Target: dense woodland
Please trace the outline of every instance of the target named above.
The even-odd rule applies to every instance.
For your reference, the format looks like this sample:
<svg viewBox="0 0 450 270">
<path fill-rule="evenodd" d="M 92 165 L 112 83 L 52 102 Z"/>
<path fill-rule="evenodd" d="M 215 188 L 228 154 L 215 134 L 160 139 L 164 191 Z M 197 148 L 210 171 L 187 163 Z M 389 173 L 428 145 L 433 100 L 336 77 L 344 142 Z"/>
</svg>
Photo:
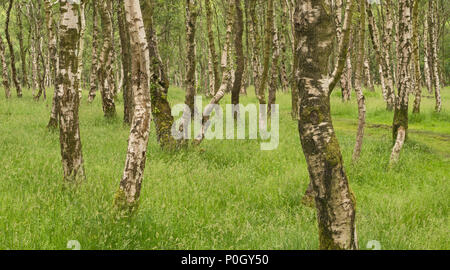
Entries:
<svg viewBox="0 0 450 270">
<path fill-rule="evenodd" d="M 3 99 L 9 102 L 19 99 L 32 99 L 31 107 L 44 103 L 47 120 L 45 125 L 34 127 L 44 129 L 51 136 L 58 131 L 64 185 L 82 185 L 90 180 L 82 147 L 85 143 L 84 132 L 80 130 L 80 110 L 97 106 L 101 109 L 105 127 L 116 120 L 125 125 L 129 136 L 127 150 L 115 149 L 126 160 L 121 179 L 117 179 L 113 205 L 126 219 L 138 212 L 145 170 L 155 171 L 146 159 L 161 152 L 165 159 L 187 151 L 207 152 L 217 150 L 203 141 L 210 124 L 210 114 L 203 115 L 200 132 L 191 140 L 172 137 L 172 127 L 175 120 L 171 113 L 171 106 L 182 99 L 187 106 L 179 130 L 185 133 L 194 116 L 194 97 L 200 94 L 210 104 L 239 104 L 251 101 L 267 105 L 267 114 L 271 113 L 272 104 L 282 103 L 281 121 L 292 122 L 297 136 L 292 147 L 302 154 L 307 166 L 297 168 L 309 174 L 309 183 L 302 194 L 298 204 L 312 206 L 316 213 L 318 228 L 318 245 L 320 249 L 358 249 L 356 196 L 350 187 L 341 147 L 332 122 L 333 98 L 338 98 L 341 104 L 354 104 L 351 114 L 357 117 L 351 149 L 351 160 L 345 161 L 353 166 L 363 166 L 367 126 L 372 97 L 379 95 L 378 111 L 390 117 L 388 149 L 376 153 L 387 158 L 389 164 L 380 170 L 400 170 L 402 152 L 409 142 L 409 119 L 431 114 L 449 124 L 446 94 L 450 80 L 450 3 L 446 0 L 122 0 L 0 0 L 0 59 Z M 155 142 L 161 148 L 155 153 L 146 150 Z M 430 110 L 424 113 L 423 102 L 428 102 Z M 274 154 L 271 159 L 276 160 L 279 154 Z M 152 197 L 151 189 L 145 193 Z M 166 165 L 170 171 L 170 160 Z"/>
</svg>

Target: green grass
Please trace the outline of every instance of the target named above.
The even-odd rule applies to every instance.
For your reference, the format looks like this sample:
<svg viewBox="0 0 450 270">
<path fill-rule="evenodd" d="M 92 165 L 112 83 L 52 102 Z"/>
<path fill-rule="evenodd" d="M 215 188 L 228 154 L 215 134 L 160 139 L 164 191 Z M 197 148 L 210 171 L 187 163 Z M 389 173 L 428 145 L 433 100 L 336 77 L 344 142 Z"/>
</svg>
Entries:
<svg viewBox="0 0 450 270">
<path fill-rule="evenodd" d="M 99 98 L 91 105 L 83 98 L 80 116 L 81 134 L 87 181 L 77 188 L 65 189 L 62 179 L 58 132 L 52 133 L 46 130 L 52 100 L 33 102 L 30 91 L 25 91 L 24 98 L 5 100 L 2 94 L 0 102 L 0 249 L 65 249 L 69 240 L 79 240 L 83 249 L 318 249 L 318 237 L 315 210 L 301 205 L 301 199 L 309 181 L 306 165 L 300 144 L 296 123 L 290 118 L 290 95 L 280 93 L 277 101 L 280 105 L 280 145 L 276 151 L 260 152 L 260 142 L 256 140 L 231 141 L 227 140 L 205 141 L 199 149 L 189 149 L 173 153 L 163 152 L 157 144 L 153 125 L 150 139 L 139 212 L 130 219 L 116 219 L 112 210 L 113 199 L 119 183 L 124 165 L 129 128 L 122 125 L 122 99 L 117 100 L 118 118 L 112 121 L 104 121 Z M 422 114 L 411 116 L 409 139 L 402 150 L 399 164 L 390 170 L 387 169 L 392 143 L 390 128 L 393 114 L 385 111 L 385 105 L 379 93 L 367 93 L 367 128 L 360 162 L 355 165 L 350 162 L 357 128 L 357 109 L 355 98 L 348 104 L 342 104 L 337 90 L 332 97 L 333 117 L 351 186 L 357 196 L 357 226 L 360 248 L 365 249 L 369 240 L 379 240 L 383 249 L 449 249 L 450 143 L 450 88 L 442 90 L 443 109 L 440 114 L 433 113 L 434 99 L 423 98 Z M 181 89 L 170 88 L 170 100 L 172 104 L 182 102 L 184 94 Z M 242 98 L 242 103 L 256 102 L 254 95 Z"/>
</svg>

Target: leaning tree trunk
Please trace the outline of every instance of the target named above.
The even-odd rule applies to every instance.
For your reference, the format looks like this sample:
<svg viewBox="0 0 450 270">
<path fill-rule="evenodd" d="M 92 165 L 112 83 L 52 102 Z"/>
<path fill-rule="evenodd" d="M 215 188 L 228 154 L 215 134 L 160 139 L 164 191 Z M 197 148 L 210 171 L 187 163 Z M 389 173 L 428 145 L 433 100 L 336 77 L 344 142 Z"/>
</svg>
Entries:
<svg viewBox="0 0 450 270">
<path fill-rule="evenodd" d="M 348 0 L 343 32 L 344 36 L 339 46 L 339 60 L 331 79 L 328 76 L 328 66 L 335 30 L 332 16 L 327 12 L 332 8 L 321 0 L 297 0 L 294 18 L 297 39 L 303 45 L 301 50 L 296 50 L 298 60 L 298 81 L 300 116 L 298 127 L 303 150 L 308 166 L 312 186 L 316 194 L 315 199 L 319 228 L 319 241 L 321 249 L 357 249 L 357 243 L 355 225 L 355 199 L 350 189 L 347 177 L 344 170 L 342 157 L 336 135 L 333 128 L 330 110 L 330 95 L 341 75 L 345 64 L 349 37 L 348 27 L 351 23 L 353 0 Z"/>
<path fill-rule="evenodd" d="M 398 58 L 399 68 L 397 88 L 398 88 L 398 98 L 397 96 L 393 124 L 393 138 L 395 142 L 395 145 L 392 152 L 390 160 L 390 164 L 397 162 L 403 144 L 407 136 L 408 124 L 408 88 L 410 85 L 410 66 L 412 49 L 411 46 L 411 12 L 412 0 L 399 0 L 399 6 L 398 19 L 399 17 L 397 50 L 399 53 Z"/>
<path fill-rule="evenodd" d="M 7 14 L 5 26 L 5 34 L 7 41 L 10 53 L 10 59 L 12 75 L 12 79 L 14 83 L 16 89 L 17 95 L 20 99 L 22 96 L 22 91 L 21 86 L 17 78 L 17 73 L 15 65 L 15 60 L 14 49 L 11 40 L 9 32 L 9 27 L 11 12 L 11 10 L 13 6 L 13 0 L 9 0 L 9 5 L 7 10 Z"/>
<path fill-rule="evenodd" d="M 365 123 L 366 115 L 366 111 L 365 98 L 363 94 L 362 88 L 364 77 L 364 68 L 365 42 L 366 22 L 365 9 L 366 1 L 360 1 L 360 14 L 359 37 L 358 60 L 357 62 L 358 66 L 356 70 L 356 78 L 359 83 L 356 84 L 355 90 L 357 98 L 358 108 L 358 126 L 355 146 L 353 151 L 352 160 L 356 161 L 359 159 L 362 147 L 364 134 Z"/>
<path fill-rule="evenodd" d="M 98 76 L 100 91 L 102 98 L 102 106 L 105 118 L 115 117 L 116 111 L 114 99 L 113 86 L 114 82 L 110 79 L 114 76 L 112 76 L 112 63 L 113 61 L 111 52 L 113 49 L 112 40 L 113 36 L 112 19 L 112 2 L 108 0 L 102 0 L 99 7 L 100 11 L 102 26 L 104 33 L 103 42 L 103 46 L 99 63 L 98 72 Z"/>
<path fill-rule="evenodd" d="M 145 0 L 141 5 L 142 6 L 144 25 L 145 26 L 149 52 L 150 82 L 151 110 L 156 131 L 157 139 L 160 145 L 163 149 L 172 150 L 177 146 L 177 143 L 172 135 L 172 128 L 174 119 L 171 113 L 171 108 L 167 98 L 168 93 L 169 83 L 158 48 L 158 42 L 156 33 L 153 24 L 153 0 Z"/>
<path fill-rule="evenodd" d="M 65 0 L 60 0 L 60 29 L 59 70 L 57 78 L 57 83 L 59 90 L 63 95 L 58 99 L 60 111 L 59 118 L 61 152 L 64 175 L 64 179 L 69 182 L 75 183 L 84 180 L 85 176 L 80 135 L 78 111 L 79 111 L 78 81 L 77 72 L 78 64 L 77 66 L 80 39 L 79 32 L 79 5 Z"/>
<path fill-rule="evenodd" d="M 97 79 L 98 69 L 98 14 L 98 8 L 96 4 L 92 5 L 93 12 L 92 21 L 93 19 L 92 40 L 92 53 L 91 60 L 90 83 L 90 87 L 88 101 L 91 102 L 95 99 L 97 89 L 98 81 L 97 83 L 98 77 Z M 121 34 L 121 41 L 122 39 L 122 32 Z M 122 60 L 125 61 L 127 60 Z"/>
<path fill-rule="evenodd" d="M 224 50 L 222 54 L 222 59 L 221 63 L 223 72 L 222 75 L 222 82 L 218 92 L 216 94 L 210 101 L 209 105 L 217 105 L 221 100 L 224 96 L 232 77 L 231 70 L 231 53 L 232 37 L 234 6 L 235 8 L 234 1 L 236 0 L 227 0 L 226 11 L 226 40 L 224 46 Z M 205 111 L 202 120 L 202 126 L 199 134 L 195 138 L 193 144 L 198 146 L 204 140 L 205 136 L 210 124 L 209 117 L 213 109 L 213 106 L 209 106 L 207 111 Z"/>
<path fill-rule="evenodd" d="M 9 80 L 8 69 L 5 57 L 5 49 L 3 41 L 1 35 L 0 36 L 0 63 L 2 70 L 2 83 L 4 87 L 5 93 L 6 98 L 8 99 L 11 97 Z"/>
<path fill-rule="evenodd" d="M 235 8 L 236 21 L 235 25 L 236 27 L 235 40 L 234 45 L 235 43 L 236 57 L 236 69 L 234 75 L 234 82 L 232 90 L 232 95 L 231 100 L 233 105 L 239 105 L 239 100 L 244 70 L 245 69 L 243 45 L 243 39 L 242 41 L 244 28 L 243 15 L 241 5 L 241 0 L 235 0 Z M 235 117 L 237 117 L 237 113 L 236 111 Z"/>
<path fill-rule="evenodd" d="M 124 0 L 125 12 L 130 35 L 131 44 L 132 68 L 132 85 L 135 107 L 128 143 L 128 147 L 124 171 L 117 194 L 115 198 L 115 203 L 121 210 L 133 210 L 139 205 L 137 204 L 140 194 L 142 181 L 145 167 L 151 117 L 150 113 L 149 76 L 149 57 L 145 32 L 139 0 Z"/>
<path fill-rule="evenodd" d="M 414 90 L 415 96 L 413 108 L 413 113 L 420 113 L 420 109 L 422 90 L 421 81 L 420 66 L 419 43 L 419 22 L 418 18 L 419 12 L 419 0 L 415 0 L 413 8 L 413 34 L 412 38 L 413 46 L 413 62 L 415 77 L 414 75 L 415 82 L 414 86 L 415 88 Z"/>
</svg>

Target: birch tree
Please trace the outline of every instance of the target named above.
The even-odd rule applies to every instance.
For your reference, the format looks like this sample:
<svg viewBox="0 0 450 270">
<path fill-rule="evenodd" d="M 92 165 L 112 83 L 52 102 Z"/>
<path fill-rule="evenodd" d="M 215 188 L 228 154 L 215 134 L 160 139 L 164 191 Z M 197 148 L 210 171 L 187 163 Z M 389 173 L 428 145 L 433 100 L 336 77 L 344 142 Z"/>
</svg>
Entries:
<svg viewBox="0 0 450 270">
<path fill-rule="evenodd" d="M 129 31 L 131 44 L 130 43 L 132 62 L 132 88 L 135 108 L 128 141 L 128 147 L 123 175 L 115 199 L 115 204 L 119 209 L 132 211 L 137 207 L 140 194 L 145 166 L 150 124 L 151 120 L 150 110 L 149 79 L 149 57 L 145 32 L 139 0 L 124 0 L 126 18 Z"/>
<path fill-rule="evenodd" d="M 4 88 L 5 94 L 5 96 L 8 100 L 11 96 L 10 89 L 9 78 L 8 69 L 5 57 L 5 48 L 1 35 L 0 36 L 0 63 L 2 70 L 2 83 Z"/>
<path fill-rule="evenodd" d="M 149 56 L 150 80 L 151 111 L 155 125 L 157 138 L 158 142 L 163 149 L 172 150 L 176 148 L 177 143 L 172 135 L 172 128 L 174 120 L 171 112 L 171 108 L 167 97 L 168 93 L 169 83 L 159 51 L 158 46 L 158 41 L 153 22 L 153 14 L 154 0 L 141 1 L 141 6 L 144 16 L 143 15 L 144 24 L 148 46 Z"/>
<path fill-rule="evenodd" d="M 121 48 L 122 63 L 123 77 L 122 88 L 124 107 L 124 123 L 131 124 L 134 112 L 133 105 L 133 95 L 131 87 L 131 58 L 130 37 L 127 24 L 125 13 L 124 4 L 122 0 L 118 0 L 118 25 L 120 38 Z"/>
<path fill-rule="evenodd" d="M 211 105 L 218 105 L 221 100 L 224 96 L 231 80 L 231 55 L 232 37 L 234 6 L 234 0 L 226 0 L 226 39 L 222 55 L 222 61 L 221 61 L 223 73 L 222 74 L 221 86 L 216 94 L 210 101 L 208 108 L 204 113 L 202 119 L 202 126 L 199 134 L 195 138 L 193 144 L 198 145 L 202 142 L 208 129 L 210 125 L 210 115 L 214 107 Z"/>
<path fill-rule="evenodd" d="M 60 111 L 59 116 L 60 138 L 61 151 L 64 179 L 69 182 L 75 183 L 84 180 L 85 176 L 79 125 L 79 114 L 78 75 L 78 58 L 80 42 L 79 5 L 76 1 L 60 0 L 60 31 L 59 66 L 57 80 L 57 85 L 62 95 L 58 100 Z"/>
<path fill-rule="evenodd" d="M 245 67 L 245 63 L 243 45 L 243 41 L 242 41 L 244 29 L 243 14 L 241 6 L 241 0 L 235 0 L 235 15 L 236 19 L 235 22 L 235 42 L 234 42 L 236 53 L 236 69 L 234 75 L 234 82 L 232 90 L 232 104 L 237 105 L 239 104 L 239 100 L 242 84 Z"/>
<path fill-rule="evenodd" d="M 352 158 L 356 162 L 359 158 L 361 152 L 364 134 L 366 111 L 365 98 L 363 94 L 362 87 L 362 82 L 364 79 L 363 71 L 364 69 L 365 41 L 366 23 L 366 10 L 365 6 L 366 4 L 366 0 L 360 1 L 359 38 L 359 45 L 357 59 L 358 57 L 356 72 L 356 79 L 359 83 L 356 84 L 355 90 L 357 98 L 358 108 L 358 126 L 356 140 Z"/>
<path fill-rule="evenodd" d="M 393 138 L 395 142 L 390 159 L 390 165 L 398 161 L 399 155 L 407 135 L 408 125 L 408 92 L 411 78 L 410 75 L 410 66 L 412 50 L 411 42 L 412 37 L 411 24 L 412 20 L 411 11 L 413 0 L 398 0 L 399 7 L 398 16 L 398 36 L 397 51 L 399 52 L 398 59 L 399 63 L 398 82 L 397 80 L 398 95 L 395 108 L 393 123 Z"/>
<path fill-rule="evenodd" d="M 343 165 L 342 157 L 336 135 L 332 125 L 330 109 L 330 95 L 340 78 L 345 64 L 349 35 L 349 29 L 352 17 L 353 1 L 347 0 L 343 31 L 343 38 L 339 46 L 339 61 L 330 78 L 328 74 L 328 66 L 333 40 L 336 34 L 332 15 L 328 12 L 332 9 L 327 2 L 316 0 L 296 0 L 294 17 L 295 33 L 301 49 L 296 50 L 298 70 L 297 82 L 299 97 L 299 121 L 298 128 L 304 155 L 307 161 L 311 184 L 315 193 L 315 202 L 319 227 L 319 244 L 321 249 L 357 249 L 357 242 L 355 226 L 355 199 L 350 189 Z"/>
<path fill-rule="evenodd" d="M 98 85 L 97 81 L 98 63 L 98 44 L 99 40 L 98 39 L 98 8 L 95 2 L 92 6 L 92 11 L 93 13 L 92 18 L 93 22 L 92 31 L 92 43 L 91 60 L 90 83 L 90 87 L 88 99 L 89 102 L 92 102 L 95 98 Z M 122 35 L 121 38 L 122 40 Z"/>
<path fill-rule="evenodd" d="M 212 17 L 212 13 L 210 0 L 205 0 L 206 19 L 208 40 L 209 50 L 209 56 L 211 68 L 213 72 L 213 92 L 210 94 L 214 95 L 216 94 L 220 86 L 219 58 L 218 59 L 215 47 L 214 37 L 214 33 L 212 29 L 213 24 Z"/>
<path fill-rule="evenodd" d="M 102 26 L 104 35 L 103 38 L 103 45 L 99 62 L 98 71 L 98 76 L 100 92 L 102 97 L 102 106 L 105 117 L 110 118 L 116 116 L 116 111 L 114 99 L 114 92 L 113 94 L 114 87 L 112 79 L 112 67 L 113 63 L 112 54 L 113 47 L 112 42 L 113 37 L 112 18 L 112 1 L 106 0 L 101 0 L 99 9 L 101 17 Z"/>
<path fill-rule="evenodd" d="M 10 20 L 12 7 L 13 7 L 13 0 L 9 0 L 9 5 L 7 9 L 7 14 L 5 26 L 5 34 L 7 42 L 9 48 L 10 56 L 11 70 L 12 76 L 12 80 L 15 86 L 17 94 L 17 97 L 21 98 L 22 96 L 22 89 L 17 77 L 17 71 L 15 65 L 15 55 L 9 31 Z"/>
</svg>

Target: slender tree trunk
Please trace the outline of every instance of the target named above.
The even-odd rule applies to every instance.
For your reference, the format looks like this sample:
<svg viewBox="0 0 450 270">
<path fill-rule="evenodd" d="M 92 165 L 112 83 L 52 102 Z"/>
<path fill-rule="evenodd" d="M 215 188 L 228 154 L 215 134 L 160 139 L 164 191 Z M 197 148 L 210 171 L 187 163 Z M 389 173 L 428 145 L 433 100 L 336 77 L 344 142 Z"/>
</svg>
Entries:
<svg viewBox="0 0 450 270">
<path fill-rule="evenodd" d="M 425 13 L 424 26 L 423 30 L 424 58 L 424 71 L 425 83 L 429 94 L 432 94 L 433 90 L 432 83 L 432 76 L 430 61 L 431 57 L 430 59 L 429 38 L 428 15 L 427 9 L 426 7 L 424 11 Z"/>
<path fill-rule="evenodd" d="M 286 68 L 287 56 L 287 45 L 288 40 L 287 27 L 289 22 L 288 17 L 289 17 L 288 12 L 288 10 L 286 0 L 280 0 L 282 10 L 280 30 L 279 34 L 280 50 L 281 57 L 280 58 L 280 79 L 283 92 L 287 92 L 287 91 L 289 87 L 289 82 Z"/>
<path fill-rule="evenodd" d="M 431 29 L 429 29 L 429 37 L 431 53 L 430 54 L 432 58 L 432 69 L 433 77 L 432 75 L 434 85 L 435 95 L 435 111 L 440 112 L 442 107 L 441 103 L 440 86 L 439 66 L 438 45 L 438 38 L 439 40 L 438 31 L 439 26 L 437 23 L 437 5 L 436 1 L 429 1 L 429 20 L 428 24 Z"/>
<path fill-rule="evenodd" d="M 0 36 L 0 63 L 2 70 L 2 83 L 4 87 L 5 92 L 5 96 L 8 100 L 11 96 L 9 80 L 8 69 L 5 57 L 5 48 L 1 35 Z"/>
<path fill-rule="evenodd" d="M 205 0 L 206 18 L 207 29 L 208 35 L 209 55 L 211 63 L 212 63 L 213 79 L 213 90 L 212 95 L 216 94 L 220 86 L 219 60 L 217 56 L 214 39 L 214 33 L 212 29 L 213 24 L 212 19 L 212 14 L 210 0 Z"/>
<path fill-rule="evenodd" d="M 146 0 L 141 3 L 143 14 L 144 25 L 146 30 L 146 35 L 149 51 L 150 83 L 151 111 L 155 124 L 157 139 L 160 145 L 163 149 L 172 150 L 178 145 L 172 135 L 172 128 L 174 120 L 171 112 L 171 108 L 167 98 L 169 83 L 158 48 L 158 42 L 156 33 L 153 24 L 153 0 Z"/>
<path fill-rule="evenodd" d="M 420 66 L 419 43 L 419 22 L 418 18 L 419 12 L 419 0 L 415 0 L 413 8 L 413 34 L 412 38 L 413 46 L 413 60 L 415 79 L 415 90 L 414 88 L 415 96 L 413 109 L 413 113 L 420 113 L 420 109 L 422 90 L 421 81 Z"/>
<path fill-rule="evenodd" d="M 365 9 L 366 1 L 360 1 L 360 16 L 359 35 L 358 64 L 356 71 L 356 79 L 360 83 L 356 84 L 355 90 L 357 98 L 358 108 L 358 127 L 355 145 L 352 158 L 354 162 L 359 159 L 362 147 L 364 134 L 365 123 L 366 115 L 366 111 L 365 98 L 363 94 L 362 87 L 364 78 L 364 74 L 363 72 L 364 68 L 365 42 L 366 22 Z"/>
<path fill-rule="evenodd" d="M 331 7 L 321 0 L 296 0 L 296 6 L 294 18 L 297 38 L 303 46 L 301 50 L 296 50 L 298 61 L 298 85 L 300 109 L 300 117 L 298 128 L 304 153 L 308 166 L 312 186 L 316 194 L 315 199 L 318 220 L 320 249 L 357 249 L 357 242 L 355 226 L 355 199 L 350 189 L 347 177 L 344 170 L 342 157 L 336 135 L 333 128 L 330 110 L 330 94 L 340 77 L 345 64 L 349 35 L 348 30 L 351 20 L 353 0 L 348 0 L 346 16 L 344 27 L 344 38 L 340 46 L 340 59 L 331 79 L 328 76 L 328 62 L 332 47 L 332 43 L 335 36 L 335 30 L 332 16 L 328 13 Z"/>
<path fill-rule="evenodd" d="M 366 6 L 366 11 L 368 18 L 368 27 L 372 42 L 373 48 L 375 52 L 376 58 L 379 65 L 379 72 L 380 78 L 383 97 L 387 103 L 388 97 L 388 93 L 386 81 L 388 79 L 386 58 L 385 57 L 380 44 L 380 38 L 378 28 L 375 22 L 371 7 L 371 3 Z"/>
<path fill-rule="evenodd" d="M 235 8 L 234 1 L 236 0 L 226 0 L 226 40 L 224 46 L 224 51 L 222 55 L 222 59 L 221 63 L 223 72 L 222 75 L 222 83 L 219 90 L 216 94 L 211 100 L 209 104 L 214 105 L 218 104 L 224 96 L 227 88 L 232 76 L 231 71 L 231 57 L 232 37 L 234 6 Z M 213 106 L 209 106 L 209 110 L 205 111 L 202 120 L 202 125 L 201 130 L 194 140 L 193 144 L 198 145 L 202 142 L 208 129 L 210 124 L 209 117 L 213 109 Z"/>
<path fill-rule="evenodd" d="M 393 6 L 391 0 L 386 0 L 384 5 L 386 12 L 385 18 L 385 22 L 383 34 L 383 40 L 385 61 L 384 71 L 385 75 L 386 90 L 387 100 L 387 110 L 392 111 L 394 107 L 396 97 L 395 99 L 394 80 L 392 74 L 392 66 L 391 59 L 390 55 L 392 46 L 392 35 L 394 23 L 392 17 L 392 8 Z"/>
<path fill-rule="evenodd" d="M 92 5 L 93 12 L 92 21 L 93 19 L 92 40 L 92 49 L 90 79 L 90 89 L 89 94 L 88 101 L 91 102 L 95 99 L 97 88 L 98 82 L 97 74 L 98 76 L 98 41 L 99 43 L 98 36 L 98 8 L 96 4 Z M 123 38 L 121 34 L 121 41 L 122 39 Z M 131 123 L 131 118 L 130 121 Z"/>
<path fill-rule="evenodd" d="M 264 41 L 263 65 L 263 69 L 261 77 L 261 81 L 257 91 L 257 97 L 260 104 L 266 104 L 265 90 L 267 84 L 271 58 L 270 57 L 272 49 L 273 38 L 274 32 L 273 28 L 274 23 L 273 12 L 274 11 L 273 0 L 267 0 L 267 8 L 266 21 Z"/>
<path fill-rule="evenodd" d="M 50 129 L 55 129 L 58 125 L 58 116 L 59 110 L 58 106 L 59 102 L 58 99 L 61 95 L 61 93 L 58 93 L 59 90 L 57 86 L 56 78 L 58 73 L 59 59 L 57 53 L 57 44 L 56 46 L 57 39 L 55 34 L 53 30 L 53 19 L 52 4 L 51 0 L 47 0 L 43 3 L 45 4 L 45 8 L 48 38 L 49 40 L 48 49 L 48 53 L 50 60 L 53 78 L 55 87 L 54 88 L 52 103 L 52 107 L 51 114 L 49 122 L 47 126 Z"/>
<path fill-rule="evenodd" d="M 12 79 L 14 83 L 16 89 L 17 95 L 20 99 L 22 96 L 22 91 L 21 86 L 17 78 L 17 73 L 15 65 L 15 57 L 14 50 L 10 36 L 9 31 L 9 27 L 11 12 L 13 5 L 13 0 L 9 0 L 9 5 L 7 10 L 7 14 L 5 26 L 5 34 L 7 41 L 10 53 L 11 67 L 12 75 Z"/>
<path fill-rule="evenodd" d="M 196 82 L 195 78 L 196 70 L 196 48 L 195 35 L 196 31 L 197 11 L 197 0 L 186 0 L 186 48 L 187 56 L 186 85 L 186 92 L 185 103 L 189 108 L 191 112 L 191 116 L 194 117 L 194 99 L 196 92 Z"/>
<path fill-rule="evenodd" d="M 399 10 L 398 14 L 399 18 L 397 51 L 399 52 L 398 59 L 399 66 L 398 81 L 398 98 L 397 96 L 393 124 L 393 137 L 395 144 L 391 155 L 390 162 L 391 165 L 397 161 L 403 144 L 407 136 L 408 124 L 408 88 L 410 85 L 410 65 L 412 49 L 411 46 L 411 23 L 411 14 L 412 0 L 399 0 Z"/>
<path fill-rule="evenodd" d="M 254 87 L 256 94 L 260 86 L 260 76 L 261 72 L 260 57 L 260 38 L 258 26 L 258 18 L 256 14 L 256 10 L 257 0 L 250 0 L 249 7 L 249 14 L 251 18 L 251 22 L 249 26 L 249 33 L 251 37 L 252 41 L 252 58 L 253 80 Z"/>
<path fill-rule="evenodd" d="M 291 105 L 292 109 L 291 114 L 293 120 L 299 120 L 299 99 L 300 97 L 298 91 L 298 86 L 297 84 L 299 79 L 298 74 L 297 66 L 298 68 L 298 62 L 297 55 L 300 54 L 296 51 L 300 49 L 300 47 L 298 43 L 297 36 L 295 33 L 294 15 L 294 11 L 296 7 L 296 0 L 289 0 L 288 4 L 291 23 L 291 29 L 292 35 L 291 42 L 293 57 L 293 61 L 291 75 L 290 79 L 291 89 Z"/>
<path fill-rule="evenodd" d="M 236 21 L 235 24 L 235 42 L 234 42 L 236 53 L 236 69 L 234 75 L 234 84 L 232 90 L 232 96 L 231 98 L 232 104 L 237 105 L 239 104 L 239 100 L 241 89 L 243 76 L 245 67 L 245 63 L 242 38 L 243 38 L 244 26 L 242 10 L 241 5 L 241 0 L 235 0 Z M 236 111 L 235 117 L 237 117 L 237 113 Z"/>
<path fill-rule="evenodd" d="M 274 105 L 276 101 L 276 93 L 278 86 L 277 81 L 278 83 L 278 78 L 279 62 L 280 54 L 279 33 L 277 27 L 276 20 L 274 20 L 272 49 L 273 47 L 272 54 L 272 63 L 271 70 L 270 75 L 271 73 L 271 78 L 269 82 L 268 109 L 267 107 L 268 114 L 266 115 L 270 116 L 271 112 L 271 105 Z M 276 18 L 274 12 L 274 18 Z"/>
<path fill-rule="evenodd" d="M 17 34 L 17 37 L 19 41 L 20 54 L 21 60 L 22 74 L 21 78 L 22 86 L 28 87 L 29 88 L 27 72 L 26 65 L 26 53 L 24 47 L 23 38 L 23 34 L 22 13 L 22 6 L 20 0 L 17 4 L 18 11 L 16 15 L 17 25 L 19 30 Z"/>
<path fill-rule="evenodd" d="M 128 29 L 125 13 L 124 4 L 122 0 L 118 0 L 118 25 L 121 44 L 122 67 L 123 73 L 122 89 L 123 93 L 124 107 L 124 123 L 131 124 L 134 112 L 133 105 L 133 95 L 131 87 L 131 60 L 130 35 Z M 96 48 L 94 51 L 94 44 L 93 46 L 93 61 L 94 59 L 94 53 L 96 53 Z M 91 81 L 91 87 L 93 82 L 95 86 L 95 82 Z M 97 42 L 94 39 L 93 42 Z M 95 94 L 95 90 L 93 93 Z M 95 24 L 95 18 L 94 21 Z"/>
<path fill-rule="evenodd" d="M 81 78 L 83 70 L 83 62 L 84 42 L 84 37 L 86 25 L 85 13 L 85 9 L 86 1 L 81 1 L 80 6 L 80 49 L 79 47 L 80 52 L 78 55 L 78 75 L 77 73 L 78 81 L 80 82 L 78 86 L 78 91 L 81 101 L 82 95 L 82 82 Z"/>
<path fill-rule="evenodd" d="M 84 180 L 85 176 L 84 168 L 78 116 L 79 106 L 79 98 L 77 90 L 79 82 L 77 75 L 77 64 L 78 58 L 80 37 L 79 20 L 79 5 L 74 3 L 72 4 L 66 0 L 60 0 L 60 46 L 59 55 L 60 53 L 59 70 L 57 80 L 58 87 L 63 95 L 58 99 L 61 110 L 59 116 L 60 136 L 61 152 L 64 177 L 66 181 L 75 183 Z"/>
<path fill-rule="evenodd" d="M 149 76 L 149 56 L 147 48 L 147 43 L 139 0 L 124 0 L 125 10 L 130 35 L 132 63 L 132 85 L 135 108 L 128 143 L 128 147 L 124 171 L 119 188 L 115 198 L 115 205 L 124 210 L 135 210 L 138 204 L 145 167 L 151 117 L 150 113 Z"/>
<path fill-rule="evenodd" d="M 113 50 L 112 41 L 113 36 L 112 19 L 112 2 L 108 0 L 102 0 L 100 6 L 100 12 L 103 32 L 104 32 L 103 42 L 103 46 L 99 63 L 98 72 L 98 77 L 102 99 L 102 104 L 104 116 L 108 118 L 114 117 L 116 114 L 113 89 L 114 89 L 113 84 L 114 83 L 111 79 L 112 67 L 112 56 L 111 51 Z"/>
<path fill-rule="evenodd" d="M 351 68 L 351 63 L 349 53 L 346 60 L 346 65 L 344 69 L 343 76 L 341 76 L 341 80 L 340 80 L 342 92 L 342 101 L 345 102 L 350 101 L 352 88 L 351 77 L 352 76 L 347 73 L 352 73 Z M 338 43 L 341 43 L 340 42 L 342 38 L 342 14 L 343 4 L 342 0 L 336 0 L 335 3 L 335 20 L 337 36 Z"/>
</svg>

